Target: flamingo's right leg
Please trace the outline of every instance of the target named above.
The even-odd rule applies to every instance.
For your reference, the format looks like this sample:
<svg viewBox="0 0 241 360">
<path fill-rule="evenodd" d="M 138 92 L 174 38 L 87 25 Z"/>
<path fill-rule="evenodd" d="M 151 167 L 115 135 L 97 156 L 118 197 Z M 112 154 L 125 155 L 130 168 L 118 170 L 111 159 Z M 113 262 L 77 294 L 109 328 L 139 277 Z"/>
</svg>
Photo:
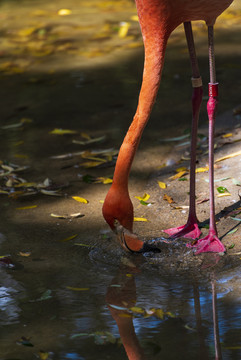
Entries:
<svg viewBox="0 0 241 360">
<path fill-rule="evenodd" d="M 198 220 L 196 215 L 195 194 L 195 180 L 196 155 L 197 133 L 199 116 L 203 93 L 202 82 L 200 75 L 193 37 L 191 22 L 185 22 L 184 25 L 185 31 L 189 52 L 191 62 L 192 72 L 192 84 L 193 88 L 192 103 L 192 121 L 191 144 L 191 149 L 190 172 L 190 184 L 189 213 L 187 222 L 185 225 L 174 228 L 171 228 L 163 231 L 170 235 L 172 239 L 183 237 L 188 238 L 197 239 L 202 234 L 198 226 Z"/>
</svg>

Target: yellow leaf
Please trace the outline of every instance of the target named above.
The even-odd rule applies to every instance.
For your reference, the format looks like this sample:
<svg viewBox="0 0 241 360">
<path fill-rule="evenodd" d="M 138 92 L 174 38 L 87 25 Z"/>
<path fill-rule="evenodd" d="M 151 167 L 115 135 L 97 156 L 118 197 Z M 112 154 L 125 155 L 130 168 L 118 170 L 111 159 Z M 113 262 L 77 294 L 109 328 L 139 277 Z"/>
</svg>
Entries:
<svg viewBox="0 0 241 360">
<path fill-rule="evenodd" d="M 104 200 L 99 200 L 100 203 L 104 203 Z"/>
<path fill-rule="evenodd" d="M 146 222 L 149 221 L 145 218 L 138 217 L 134 217 L 134 221 L 139 222 Z"/>
<path fill-rule="evenodd" d="M 138 23 L 139 20 L 137 15 L 133 15 L 133 17 L 132 15 L 130 19 L 133 21 L 137 21 Z"/>
<path fill-rule="evenodd" d="M 208 171 L 209 170 L 209 166 L 205 166 L 207 167 L 202 167 L 196 168 L 195 172 L 197 173 L 204 172 Z"/>
<path fill-rule="evenodd" d="M 49 358 L 49 353 L 48 352 L 40 351 L 39 351 L 38 355 L 40 360 L 48 360 Z"/>
<path fill-rule="evenodd" d="M 75 201 L 87 204 L 88 202 L 88 200 L 84 198 L 78 196 L 74 196 L 72 197 Z"/>
<path fill-rule="evenodd" d="M 67 289 L 75 291 L 87 291 L 91 289 L 89 288 L 82 288 L 74 287 L 66 286 Z"/>
<path fill-rule="evenodd" d="M 145 201 L 146 202 L 150 197 L 150 195 L 146 193 L 142 196 L 144 197 L 135 196 L 135 198 L 141 201 Z"/>
<path fill-rule="evenodd" d="M 223 134 L 222 137 L 223 138 L 227 138 L 233 136 L 233 133 L 225 133 L 227 134 Z"/>
<path fill-rule="evenodd" d="M 31 255 L 31 252 L 21 252 L 20 250 L 19 255 L 23 257 L 27 257 Z"/>
<path fill-rule="evenodd" d="M 163 319 L 165 314 L 163 310 L 161 309 L 153 309 L 156 311 L 154 312 L 157 317 L 161 319 Z"/>
<path fill-rule="evenodd" d="M 146 313 L 145 312 L 145 310 L 140 307 L 134 306 L 135 307 L 130 307 L 132 308 L 128 309 L 135 313 L 142 314 Z"/>
<path fill-rule="evenodd" d="M 186 172 L 189 170 L 185 167 L 180 167 L 176 169 L 176 171 L 177 173 L 185 171 Z"/>
<path fill-rule="evenodd" d="M 69 9 L 60 9 L 57 14 L 61 16 L 64 16 L 69 15 L 73 12 Z"/>
<path fill-rule="evenodd" d="M 108 184 L 113 182 L 114 181 L 110 178 L 101 177 L 97 177 L 97 182 L 100 182 L 104 184 Z"/>
<path fill-rule="evenodd" d="M 31 35 L 36 29 L 35 27 L 29 27 L 31 28 L 27 28 L 21 29 L 18 33 L 18 35 L 22 37 L 27 37 Z"/>
<path fill-rule="evenodd" d="M 227 192 L 224 193 L 216 195 L 218 196 L 216 197 L 219 197 L 231 196 L 231 194 Z"/>
<path fill-rule="evenodd" d="M 56 128 L 55 129 L 49 132 L 49 134 L 61 135 L 70 134 L 76 134 L 77 132 L 78 131 L 66 129 Z"/>
<path fill-rule="evenodd" d="M 30 157 L 28 155 L 24 154 L 14 154 L 14 157 L 22 159 L 27 159 Z"/>
<path fill-rule="evenodd" d="M 61 241 L 61 242 L 65 242 L 73 239 L 77 237 L 78 235 L 79 234 L 74 234 L 76 235 L 73 235 L 62 240 Z"/>
<path fill-rule="evenodd" d="M 32 209 L 37 207 L 37 205 L 33 205 L 31 206 L 19 207 L 15 209 L 17 210 L 21 210 Z"/>
<path fill-rule="evenodd" d="M 103 164 L 105 161 L 88 161 L 90 162 L 85 162 L 80 164 L 80 166 L 82 166 L 86 168 L 96 167 Z"/>
<path fill-rule="evenodd" d="M 159 181 L 158 180 L 158 184 L 161 189 L 165 189 L 166 187 L 166 183 Z"/>
<path fill-rule="evenodd" d="M 167 201 L 168 201 L 169 204 L 173 203 L 174 201 L 169 195 L 165 194 L 164 193 L 163 199 Z"/>
<path fill-rule="evenodd" d="M 118 34 L 120 38 L 125 38 L 127 36 L 130 25 L 130 23 L 128 22 L 121 22 L 120 24 L 120 28 Z"/>
<path fill-rule="evenodd" d="M 174 180 L 180 178 L 186 174 L 188 172 L 186 171 L 181 171 L 179 172 L 175 175 L 170 177 L 169 179 Z"/>
<path fill-rule="evenodd" d="M 20 183 L 15 185 L 15 188 L 22 187 L 33 187 L 37 185 L 36 183 L 32 182 L 26 182 L 24 183 Z"/>
<path fill-rule="evenodd" d="M 83 132 L 82 131 L 80 135 L 82 135 L 80 136 L 88 140 L 92 139 L 91 138 L 90 135 L 86 134 L 88 133 Z"/>
<path fill-rule="evenodd" d="M 241 155 L 241 151 L 238 151 L 238 152 L 227 155 L 220 158 L 216 160 L 215 159 L 215 163 L 218 162 L 228 159 L 238 156 L 239 156 Z"/>
</svg>

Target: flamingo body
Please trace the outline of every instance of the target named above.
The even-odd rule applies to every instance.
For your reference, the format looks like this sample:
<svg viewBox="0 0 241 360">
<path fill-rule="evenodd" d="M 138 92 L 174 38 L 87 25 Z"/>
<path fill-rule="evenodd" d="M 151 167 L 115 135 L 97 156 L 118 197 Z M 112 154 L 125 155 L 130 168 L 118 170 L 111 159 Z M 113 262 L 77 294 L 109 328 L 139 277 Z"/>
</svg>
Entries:
<svg viewBox="0 0 241 360">
<path fill-rule="evenodd" d="M 196 20 L 204 20 L 209 28 L 212 28 L 217 18 L 232 2 L 232 0 L 135 0 L 145 48 L 145 58 L 142 84 L 139 96 L 138 106 L 134 117 L 120 149 L 115 169 L 112 185 L 106 197 L 103 207 L 103 215 L 112 230 L 116 231 L 116 221 L 125 229 L 129 232 L 132 232 L 133 224 L 133 206 L 130 199 L 128 191 L 128 180 L 131 167 L 142 133 L 147 123 L 158 92 L 164 61 L 165 52 L 168 39 L 173 30 L 182 23 L 186 24 Z M 189 47 L 189 51 L 192 65 L 193 75 L 198 84 L 194 86 L 194 96 L 196 98 L 193 104 L 193 116 L 194 122 L 197 126 L 200 107 L 202 99 L 202 89 L 198 67 L 196 63 L 194 44 Z M 200 235 L 200 231 L 197 228 L 197 220 L 195 210 L 195 185 L 193 185 L 192 195 L 190 199 L 190 206 L 192 210 L 188 223 L 180 233 L 178 231 L 179 236 L 193 234 Z M 127 248 L 136 251 L 143 249 L 143 242 L 134 236 L 132 241 L 128 233 L 128 241 Z M 187 25 L 186 35 L 189 45 L 193 42 L 190 36 L 191 28 L 191 24 L 189 29 Z M 195 184 L 195 171 L 192 171 L 193 175 L 190 181 Z M 212 111 L 210 122 L 213 121 L 213 116 L 216 111 L 216 106 Z M 210 71 L 210 77 L 214 72 L 214 65 Z M 211 101 L 218 102 L 211 94 Z M 215 251 L 212 243 L 211 251 Z M 207 110 L 210 112 L 210 105 Z M 195 158 L 192 162 L 195 164 Z M 169 229 L 173 232 L 175 229 Z M 215 231 L 215 223 L 213 225 Z M 204 249 L 208 249 L 207 245 Z M 187 231 L 187 226 L 190 231 Z M 213 81 L 213 74 L 211 78 Z"/>
</svg>

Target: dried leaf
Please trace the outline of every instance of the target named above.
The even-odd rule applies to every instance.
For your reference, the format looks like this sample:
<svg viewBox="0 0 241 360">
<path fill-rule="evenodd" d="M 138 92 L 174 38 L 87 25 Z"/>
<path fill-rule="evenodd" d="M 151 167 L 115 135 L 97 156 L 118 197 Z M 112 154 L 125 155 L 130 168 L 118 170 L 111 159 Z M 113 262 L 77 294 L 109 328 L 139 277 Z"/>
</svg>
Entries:
<svg viewBox="0 0 241 360">
<path fill-rule="evenodd" d="M 239 151 L 234 153 L 233 153 L 222 157 L 216 160 L 215 159 L 215 163 L 228 159 L 238 156 L 239 156 L 241 155 L 241 151 Z"/>
<path fill-rule="evenodd" d="M 121 38 L 125 38 L 127 35 L 130 27 L 130 23 L 128 22 L 121 22 L 120 24 L 119 33 L 118 31 L 118 36 Z"/>
<path fill-rule="evenodd" d="M 67 286 L 65 287 L 69 290 L 76 291 L 87 291 L 91 289 L 89 288 L 83 288 L 73 287 Z"/>
<path fill-rule="evenodd" d="M 73 235 L 68 237 L 62 240 L 61 241 L 61 242 L 65 242 L 75 239 L 78 235 L 79 234 L 75 234 Z"/>
<path fill-rule="evenodd" d="M 31 252 L 21 252 L 20 250 L 19 254 L 20 256 L 25 257 L 29 257 L 31 254 Z"/>
<path fill-rule="evenodd" d="M 223 134 L 222 137 L 223 138 L 227 138 L 233 136 L 233 133 L 225 133 L 227 134 Z"/>
<path fill-rule="evenodd" d="M 54 196 L 61 196 L 63 195 L 59 193 L 59 190 L 51 190 L 41 189 L 40 192 L 45 195 Z"/>
<path fill-rule="evenodd" d="M 134 221 L 137 222 L 147 222 L 148 220 L 146 218 L 138 217 L 134 217 Z"/>
<path fill-rule="evenodd" d="M 165 189 L 167 187 L 166 184 L 166 183 L 159 181 L 158 180 L 158 184 L 161 189 Z"/>
<path fill-rule="evenodd" d="M 219 197 L 231 196 L 231 194 L 227 192 L 228 193 L 223 193 L 216 196 Z"/>
<path fill-rule="evenodd" d="M 80 213 L 73 214 L 67 215 L 60 215 L 52 213 L 49 215 L 52 217 L 63 219 L 67 219 L 76 218 L 83 217 L 84 215 Z"/>
<path fill-rule="evenodd" d="M 141 201 L 142 201 L 146 202 L 150 197 L 150 195 L 146 193 L 141 197 L 137 196 L 134 197 L 137 199 Z"/>
<path fill-rule="evenodd" d="M 56 13 L 60 16 L 66 16 L 72 14 L 72 11 L 69 9 L 63 9 L 65 8 L 61 9 Z"/>
<path fill-rule="evenodd" d="M 89 138 L 89 139 L 85 141 L 75 140 L 71 141 L 75 144 L 84 145 L 94 144 L 93 143 L 99 142 L 103 142 L 106 138 L 105 134 L 104 136 L 103 136 L 96 138 Z"/>
<path fill-rule="evenodd" d="M 84 198 L 77 196 L 72 196 L 72 197 L 75 201 L 87 204 L 88 202 L 88 200 Z"/>
<path fill-rule="evenodd" d="M 202 167 L 196 168 L 195 172 L 198 173 L 202 172 L 206 172 L 209 171 L 209 166 L 205 166 L 207 167 Z"/>
<path fill-rule="evenodd" d="M 22 210 L 33 209 L 37 207 L 37 205 L 30 205 L 32 206 L 28 206 L 20 207 L 16 208 L 16 210 Z"/>
<path fill-rule="evenodd" d="M 78 132 L 74 130 L 65 129 L 55 128 L 55 129 L 49 132 L 49 134 L 62 135 L 71 134 L 75 134 Z"/>
<path fill-rule="evenodd" d="M 165 200 L 170 204 L 171 204 L 175 201 L 171 198 L 173 197 L 168 196 L 170 195 L 164 194 L 163 199 Z"/>
<path fill-rule="evenodd" d="M 169 179 L 173 180 L 183 177 L 186 173 L 187 175 L 187 171 L 181 171 L 176 174 L 176 175 L 169 177 Z"/>
</svg>

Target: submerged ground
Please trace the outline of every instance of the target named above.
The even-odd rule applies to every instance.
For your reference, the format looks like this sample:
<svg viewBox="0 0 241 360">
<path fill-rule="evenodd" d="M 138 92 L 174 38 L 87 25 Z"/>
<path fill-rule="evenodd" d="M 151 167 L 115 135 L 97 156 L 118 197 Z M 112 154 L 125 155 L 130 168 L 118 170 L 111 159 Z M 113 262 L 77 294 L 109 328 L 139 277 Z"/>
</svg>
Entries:
<svg viewBox="0 0 241 360">
<path fill-rule="evenodd" d="M 163 243 L 161 229 L 184 224 L 188 210 L 190 103 L 191 92 L 189 61 L 182 27 L 176 30 L 170 39 L 160 92 L 133 166 L 130 181 L 130 193 L 135 209 L 135 232 L 148 241 L 156 239 L 162 251 L 159 256 L 128 256 L 122 251 L 102 218 L 101 208 L 111 180 L 118 149 L 135 111 L 143 66 L 143 47 L 134 5 L 131 1 L 71 1 L 67 4 L 62 1 L 3 1 L 0 8 L 1 28 L 0 72 L 1 126 L 0 132 L 1 166 L 0 200 L 1 216 L 0 260 L 1 264 L 0 297 L 0 358 L 5 359 L 99 359 L 126 358 L 124 350 L 120 346 L 115 314 L 110 314 L 107 305 L 111 302 L 117 306 L 115 310 L 134 317 L 135 331 L 147 357 L 161 359 L 196 359 L 199 353 L 202 360 L 213 356 L 212 312 L 217 311 L 211 302 L 217 295 L 221 346 L 224 359 L 240 359 L 240 261 L 241 256 L 240 219 L 241 207 L 240 203 L 241 169 L 240 161 L 241 117 L 240 94 L 241 90 L 240 5 L 236 3 L 216 23 L 217 76 L 220 83 L 220 101 L 215 142 L 215 196 L 218 232 L 228 251 L 225 256 L 203 255 L 196 257 L 185 246 L 186 241 Z M 203 232 L 207 232 L 209 215 L 208 172 L 204 171 L 207 164 L 207 120 L 205 106 L 208 91 L 206 87 L 200 122 L 198 157 L 197 192 L 197 209 Z M 204 84 L 208 83 L 207 36 L 205 24 L 197 22 L 193 26 Z M 138 310 L 126 313 L 122 308 L 129 308 L 136 296 Z M 173 349 L 171 337 L 177 346 Z M 179 173 L 175 180 L 170 177 Z"/>
</svg>

